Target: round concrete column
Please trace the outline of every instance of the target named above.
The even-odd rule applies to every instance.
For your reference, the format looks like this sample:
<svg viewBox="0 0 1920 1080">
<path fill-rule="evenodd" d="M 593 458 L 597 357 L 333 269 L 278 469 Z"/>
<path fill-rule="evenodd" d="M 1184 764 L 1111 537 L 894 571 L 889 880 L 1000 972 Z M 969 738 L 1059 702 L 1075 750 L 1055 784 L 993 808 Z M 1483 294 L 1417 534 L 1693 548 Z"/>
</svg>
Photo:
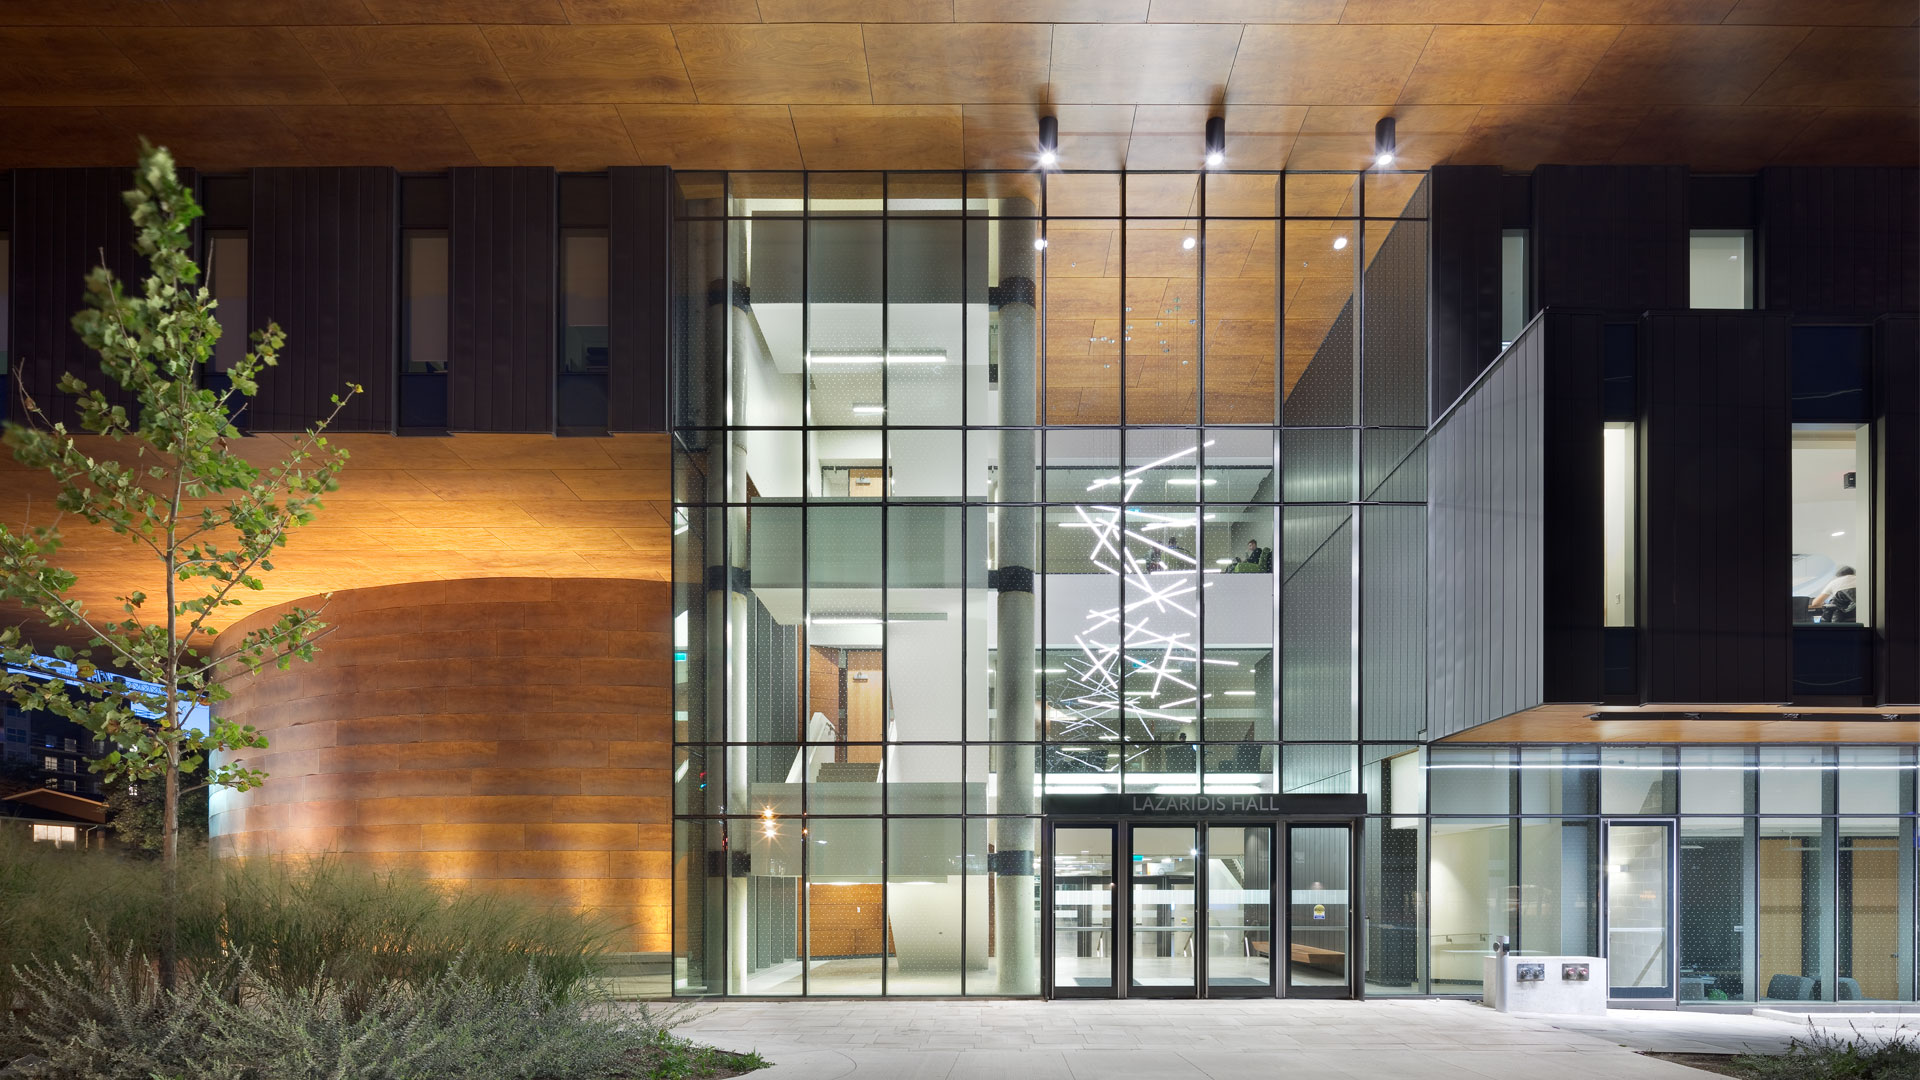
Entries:
<svg viewBox="0 0 1920 1080">
<path fill-rule="evenodd" d="M 322 618 L 333 627 L 314 662 L 240 677 L 220 712 L 263 731 L 270 745 L 249 759 L 270 775 L 264 785 L 247 793 L 214 792 L 211 811 L 212 847 L 223 856 L 297 856 L 332 852 L 365 865 L 416 870 L 428 877 L 601 912 L 626 928 L 616 948 L 663 953 L 670 949 L 671 771 L 671 658 L 669 585 L 635 580 L 506 578 L 417 583 L 335 592 Z M 231 627 L 219 639 L 223 650 L 282 611 L 269 608 Z"/>
</svg>

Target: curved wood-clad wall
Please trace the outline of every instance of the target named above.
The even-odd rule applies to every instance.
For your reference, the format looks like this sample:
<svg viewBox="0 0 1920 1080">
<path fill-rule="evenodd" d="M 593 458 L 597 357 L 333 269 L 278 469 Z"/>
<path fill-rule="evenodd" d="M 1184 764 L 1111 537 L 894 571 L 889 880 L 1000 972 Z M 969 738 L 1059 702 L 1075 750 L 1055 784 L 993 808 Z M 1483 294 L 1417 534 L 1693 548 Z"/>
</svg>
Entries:
<svg viewBox="0 0 1920 1080">
<path fill-rule="evenodd" d="M 271 745 L 253 759 L 270 777 L 252 792 L 215 792 L 211 820 L 214 850 L 223 855 L 295 855 L 335 852 L 368 865 L 416 869 L 429 877 L 598 910 L 630 928 L 625 948 L 662 953 L 670 948 L 671 720 L 669 585 L 637 580 L 504 578 L 427 582 L 336 592 L 323 617 L 333 627 L 314 662 L 239 678 L 220 712 L 262 730 Z M 285 609 L 270 609 L 247 618 L 222 634 L 222 649 Z"/>
</svg>

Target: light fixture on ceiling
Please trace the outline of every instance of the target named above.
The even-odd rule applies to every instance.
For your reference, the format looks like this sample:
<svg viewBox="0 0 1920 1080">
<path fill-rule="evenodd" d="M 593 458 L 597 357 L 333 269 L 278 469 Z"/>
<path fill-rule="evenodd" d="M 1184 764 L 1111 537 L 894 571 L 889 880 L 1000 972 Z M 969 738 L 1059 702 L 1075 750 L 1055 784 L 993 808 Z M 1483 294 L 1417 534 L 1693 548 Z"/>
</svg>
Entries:
<svg viewBox="0 0 1920 1080">
<path fill-rule="evenodd" d="M 1224 163 L 1224 154 L 1226 135 L 1224 116 L 1212 116 L 1207 119 L 1205 127 L 1205 165 L 1209 168 L 1220 168 Z"/>
<path fill-rule="evenodd" d="M 851 407 L 851 412 L 857 415 L 879 415 L 884 414 L 886 410 L 884 405 L 870 404 L 856 404 Z"/>
<path fill-rule="evenodd" d="M 1197 238 L 1192 236 L 1188 236 L 1183 239 L 1182 244 L 1183 250 L 1193 250 L 1197 244 Z"/>
<path fill-rule="evenodd" d="M 1048 242 L 1046 238 L 1036 238 L 1033 243 L 1035 251 L 1042 251 L 1047 248 Z"/>
<path fill-rule="evenodd" d="M 1058 122 L 1056 116 L 1046 115 L 1039 118 L 1039 149 L 1038 164 L 1044 169 L 1051 169 L 1058 164 Z"/>
<path fill-rule="evenodd" d="M 1348 239 L 1344 236 L 1338 236 L 1333 241 L 1332 246 L 1334 250 L 1343 250 L 1348 244 Z"/>
<path fill-rule="evenodd" d="M 944 364 L 947 360 L 947 353 L 941 350 L 890 350 L 883 355 L 875 352 L 808 352 L 806 361 L 810 366 L 829 365 L 925 364 Z"/>
<path fill-rule="evenodd" d="M 1394 163 L 1397 147 L 1395 121 L 1392 116 L 1382 118 L 1376 123 L 1374 143 L 1375 154 L 1374 163 L 1377 168 L 1388 168 Z"/>
<path fill-rule="evenodd" d="M 1831 534 L 1831 536 L 1837 538 L 1846 535 L 1845 531 L 1843 530 L 1841 531 L 1836 531 Z"/>
</svg>

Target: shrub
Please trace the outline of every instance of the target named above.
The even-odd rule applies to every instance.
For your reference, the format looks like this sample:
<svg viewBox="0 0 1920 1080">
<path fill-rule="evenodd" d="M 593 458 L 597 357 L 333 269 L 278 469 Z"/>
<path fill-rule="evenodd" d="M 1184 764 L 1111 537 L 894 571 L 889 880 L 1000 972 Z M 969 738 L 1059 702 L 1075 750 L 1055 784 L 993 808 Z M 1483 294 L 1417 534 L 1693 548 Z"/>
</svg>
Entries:
<svg viewBox="0 0 1920 1080">
<path fill-rule="evenodd" d="M 419 983 L 388 981 L 356 987 L 357 1005 L 339 982 L 324 978 L 300 987 L 261 982 L 244 958 L 165 992 L 147 965 L 134 962 L 130 950 L 115 956 L 97 948 L 91 960 L 35 964 L 22 974 L 32 1003 L 21 1045 L 42 1060 L 19 1068 L 23 1076 L 57 1080 L 422 1080 L 429 1078 L 485 1077 L 503 1080 L 592 1080 L 657 1075 L 651 1065 L 662 1047 L 685 1047 L 665 1030 L 678 1017 L 624 1016 L 584 993 L 555 997 L 531 966 L 506 983 L 474 974 L 458 958 L 440 974 Z"/>
<path fill-rule="evenodd" d="M 1754 1080 L 1913 1080 L 1920 1075 L 1920 1041 L 1902 1031 L 1883 1038 L 1862 1035 L 1856 1030 L 1853 1037 L 1834 1035 L 1812 1027 L 1807 1039 L 1794 1039 L 1785 1053 L 1776 1055 L 1746 1054 L 1734 1057 L 1730 1063 L 1737 1075 Z"/>
<path fill-rule="evenodd" d="M 395 982 L 418 986 L 442 976 L 459 956 L 465 976 L 496 987 L 518 982 L 530 969 L 550 996 L 562 997 L 589 979 L 613 929 L 604 922 L 561 907 L 540 905 L 475 889 L 450 890 L 406 873 L 374 871 L 325 857 L 294 863 L 183 857 L 180 950 L 182 970 L 207 978 L 219 976 L 233 956 L 246 954 L 256 983 L 288 992 L 327 979 L 352 1005 L 371 988 Z M 158 864 L 96 853 L 57 851 L 0 835 L 0 1006 L 13 1001 L 21 988 L 13 971 L 35 959 L 58 960 L 94 954 L 91 933 L 142 960 L 155 957 L 161 929 Z"/>
</svg>

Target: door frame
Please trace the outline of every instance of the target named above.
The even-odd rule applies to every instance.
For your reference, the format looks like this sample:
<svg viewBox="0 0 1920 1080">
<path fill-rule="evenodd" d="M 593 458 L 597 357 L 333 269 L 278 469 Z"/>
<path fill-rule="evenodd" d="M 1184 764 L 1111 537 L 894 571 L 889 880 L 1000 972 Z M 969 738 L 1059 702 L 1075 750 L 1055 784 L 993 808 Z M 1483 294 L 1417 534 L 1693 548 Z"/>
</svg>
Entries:
<svg viewBox="0 0 1920 1080">
<path fill-rule="evenodd" d="M 1122 922 L 1122 908 L 1127 940 L 1123 968 L 1125 996 L 1132 998 L 1148 998 L 1188 1000 L 1204 997 L 1205 963 L 1205 939 L 1202 930 L 1208 905 L 1205 875 L 1207 852 L 1204 822 L 1190 819 L 1177 820 L 1123 821 L 1125 884 L 1123 902 L 1121 896 L 1116 898 L 1116 923 Z M 1193 835 L 1193 896 L 1194 924 L 1189 936 L 1189 947 L 1192 951 L 1192 983 L 1186 986 L 1147 986 L 1134 983 L 1134 964 L 1136 959 L 1134 909 L 1134 832 L 1142 828 L 1190 829 Z"/>
<path fill-rule="evenodd" d="M 1607 960 L 1608 1000 L 1659 1001 L 1677 1000 L 1678 913 L 1677 861 L 1679 836 L 1677 818 L 1671 817 L 1602 816 L 1601 820 L 1598 911 L 1599 915 L 1599 936 L 1603 955 Z M 1611 914 L 1609 900 L 1611 869 L 1611 830 L 1615 825 L 1662 827 L 1667 833 L 1666 856 L 1664 869 L 1666 894 L 1665 911 L 1664 983 L 1663 987 L 1619 988 L 1614 987 L 1614 960 L 1611 947 Z"/>
<path fill-rule="evenodd" d="M 1043 860 L 1040 890 L 1043 907 L 1041 961 L 1043 996 L 1047 998 L 1113 998 L 1123 995 L 1121 954 L 1130 940 L 1130 927 L 1121 927 L 1123 914 L 1130 920 L 1130 907 L 1117 894 L 1110 906 L 1110 927 L 1108 933 L 1108 955 L 1109 983 L 1108 987 L 1058 986 L 1055 981 L 1055 951 L 1057 946 L 1055 924 L 1054 881 L 1055 835 L 1057 828 L 1104 829 L 1110 834 L 1113 863 L 1113 887 L 1116 894 L 1121 893 L 1125 880 L 1120 872 L 1126 865 L 1124 829 L 1121 822 L 1110 820 L 1059 820 L 1045 819 L 1043 831 Z"/>
<path fill-rule="evenodd" d="M 1345 983 L 1341 985 L 1295 987 L 1291 983 L 1289 966 L 1277 966 L 1276 977 L 1281 980 L 1280 996 L 1304 999 L 1342 999 L 1363 1000 L 1364 982 L 1359 961 L 1363 945 L 1360 935 L 1365 923 L 1361 882 L 1360 843 L 1364 826 L 1359 818 L 1288 817 L 1279 823 L 1285 838 L 1283 849 L 1286 858 L 1279 870 L 1277 899 L 1285 901 L 1276 905 L 1276 927 L 1280 918 L 1285 917 L 1284 934 L 1277 940 L 1288 952 L 1290 966 L 1293 931 L 1291 913 L 1293 847 L 1292 831 L 1295 826 L 1345 827 L 1347 834 L 1347 939 Z"/>
</svg>

